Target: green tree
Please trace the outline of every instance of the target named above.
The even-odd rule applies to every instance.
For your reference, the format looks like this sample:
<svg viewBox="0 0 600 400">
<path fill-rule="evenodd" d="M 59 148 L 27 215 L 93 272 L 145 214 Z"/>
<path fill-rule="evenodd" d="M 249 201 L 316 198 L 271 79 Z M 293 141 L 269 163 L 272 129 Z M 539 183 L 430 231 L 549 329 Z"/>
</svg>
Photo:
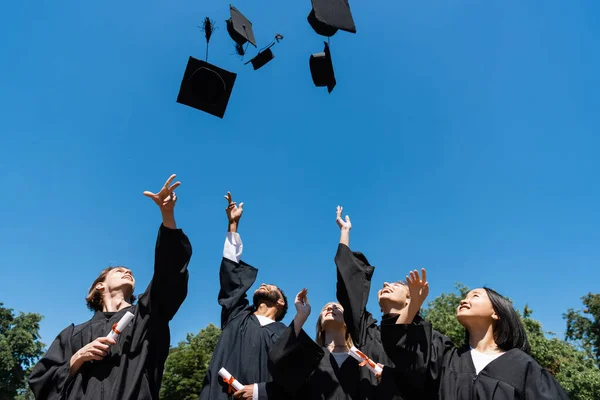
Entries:
<svg viewBox="0 0 600 400">
<path fill-rule="evenodd" d="M 165 365 L 164 374 L 160 394 L 160 398 L 164 400 L 197 400 L 202 387 L 202 383 L 220 334 L 220 330 L 214 324 L 209 324 L 206 328 L 202 329 L 197 335 L 191 334 L 187 334 L 186 340 L 179 343 L 177 347 L 171 349 Z"/>
<path fill-rule="evenodd" d="M 595 400 L 600 399 L 600 371 L 586 352 L 579 350 L 569 343 L 557 338 L 551 333 L 543 331 L 541 323 L 532 318 L 532 310 L 525 306 L 523 312 L 519 313 L 527 333 L 531 346 L 533 358 L 542 366 L 550 371 L 561 385 L 569 394 L 571 400 Z M 423 317 L 429 321 L 436 330 L 449 337 L 458 347 L 464 343 L 464 329 L 455 317 L 456 311 L 461 299 L 468 293 L 469 288 L 461 284 L 456 284 L 456 291 L 448 294 L 443 293 L 429 302 L 422 312 Z"/>
<path fill-rule="evenodd" d="M 577 310 L 569 309 L 563 316 L 567 324 L 566 339 L 580 346 L 583 350 L 587 352 L 588 356 L 596 360 L 596 365 L 600 365 L 600 294 L 595 294 L 589 293 L 581 298 L 585 307 L 583 310 Z"/>
<path fill-rule="evenodd" d="M 26 379 L 32 366 L 43 353 L 44 344 L 40 341 L 39 330 L 39 324 L 42 318 L 41 314 L 31 313 L 21 313 L 15 315 L 12 309 L 5 308 L 0 302 L 0 399 L 13 399 L 19 396 L 25 396 L 28 390 Z"/>
</svg>

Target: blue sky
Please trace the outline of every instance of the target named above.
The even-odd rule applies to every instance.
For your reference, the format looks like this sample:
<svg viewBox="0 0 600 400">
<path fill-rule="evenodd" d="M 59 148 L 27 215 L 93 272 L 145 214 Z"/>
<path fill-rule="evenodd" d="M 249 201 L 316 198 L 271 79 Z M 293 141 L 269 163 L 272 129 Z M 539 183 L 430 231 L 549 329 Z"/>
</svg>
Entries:
<svg viewBox="0 0 600 400">
<path fill-rule="evenodd" d="M 333 92 L 314 87 L 307 64 L 310 54 L 322 51 L 324 38 L 315 34 L 306 21 L 311 1 L 265 1 L 232 3 L 252 21 L 259 46 L 268 44 L 277 32 L 285 39 L 274 47 L 275 59 L 257 72 L 233 56 L 233 44 L 225 28 L 229 3 L 192 1 L 40 2 L 4 2 L 0 5 L 2 45 L 0 113 L 2 176 L 5 186 L 1 236 L 4 267 L 0 270 L 0 302 L 13 309 L 44 314 L 40 332 L 47 345 L 69 322 L 82 323 L 90 317 L 83 300 L 92 279 L 107 265 L 122 264 L 134 269 L 140 293 L 151 279 L 154 243 L 161 216 L 143 190 L 157 191 L 172 172 L 181 180 L 176 217 L 194 245 L 188 296 L 171 325 L 173 344 L 212 322 L 219 323 L 218 270 L 226 228 L 224 195 L 229 189 L 246 207 L 240 230 L 245 246 L 244 260 L 260 268 L 259 281 L 279 284 L 290 297 L 306 286 L 314 309 L 306 329 L 313 335 L 316 311 L 335 297 L 336 205 L 341 204 L 353 220 L 352 247 L 365 253 L 376 267 L 370 309 L 379 316 L 374 290 L 385 280 L 402 279 L 410 268 L 428 267 L 432 298 L 460 281 L 472 287 L 488 285 L 513 299 L 519 309 L 527 303 L 546 329 L 564 334 L 563 311 L 580 306 L 581 295 L 597 290 L 600 216 L 598 108 L 600 58 L 598 51 L 600 4 L 595 0 L 567 1 L 385 1 L 351 2 L 358 34 L 339 32 L 330 40 L 337 85 Z M 223 121 L 175 102 L 188 57 L 204 58 L 205 43 L 198 26 L 206 15 L 217 21 L 219 28 L 211 40 L 209 62 L 239 74 Z"/>
</svg>

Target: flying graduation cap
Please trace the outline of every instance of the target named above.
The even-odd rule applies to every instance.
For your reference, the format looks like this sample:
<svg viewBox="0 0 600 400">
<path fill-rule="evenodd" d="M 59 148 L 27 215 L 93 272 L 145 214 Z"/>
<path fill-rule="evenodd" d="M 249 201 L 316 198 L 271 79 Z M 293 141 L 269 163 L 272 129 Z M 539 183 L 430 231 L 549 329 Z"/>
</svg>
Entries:
<svg viewBox="0 0 600 400">
<path fill-rule="evenodd" d="M 211 36 L 215 29 L 214 22 L 206 17 L 202 28 L 205 33 L 207 45 L 206 56 L 206 62 L 190 56 L 184 74 L 177 99 L 178 103 L 203 111 L 223 119 L 237 75 L 216 66 L 208 63 L 208 44 Z"/>
<path fill-rule="evenodd" d="M 308 17 L 308 22 L 316 33 L 323 36 L 331 37 L 339 30 L 346 31 L 352 33 L 356 33 L 356 29 L 350 8 L 348 0 L 311 0 L 312 4 L 312 9 Z"/>
<path fill-rule="evenodd" d="M 330 94 L 336 85 L 336 81 L 329 46 L 327 42 L 324 42 L 324 51 L 319 53 L 313 54 L 310 57 L 309 62 L 312 78 L 315 86 L 320 87 L 326 86 Z"/>
<path fill-rule="evenodd" d="M 274 55 L 271 49 L 276 43 L 283 39 L 282 35 L 278 33 L 275 37 L 275 40 L 263 49 L 259 51 L 257 55 L 250 60 L 244 63 L 244 65 L 251 63 L 254 69 L 255 70 L 259 69 L 273 59 Z"/>
<path fill-rule="evenodd" d="M 230 4 L 230 18 L 226 21 L 228 33 L 236 44 L 236 50 L 240 55 L 244 55 L 245 52 L 243 46 L 244 44 L 249 43 L 256 47 L 256 42 L 251 22 L 238 10 Z"/>
</svg>

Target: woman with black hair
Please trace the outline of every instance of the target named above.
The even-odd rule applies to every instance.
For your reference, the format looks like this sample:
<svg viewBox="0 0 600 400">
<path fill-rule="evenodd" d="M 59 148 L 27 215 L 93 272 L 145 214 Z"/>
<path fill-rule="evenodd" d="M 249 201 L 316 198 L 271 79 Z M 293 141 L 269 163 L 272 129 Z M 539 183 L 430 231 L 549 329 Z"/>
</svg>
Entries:
<svg viewBox="0 0 600 400">
<path fill-rule="evenodd" d="M 423 320 L 412 322 L 428 294 L 429 288 L 424 268 L 421 279 L 417 270 L 411 272 L 407 279 L 410 291 L 411 303 L 394 324 L 382 325 L 382 340 L 386 352 L 395 364 L 397 374 L 410 373 L 415 379 L 412 384 L 422 392 L 420 398 L 464 400 L 535 400 L 568 399 L 567 394 L 549 372 L 538 364 L 529 354 L 530 348 L 526 333 L 519 317 L 509 301 L 492 289 L 482 288 L 471 290 L 458 306 L 456 317 L 466 330 L 466 340 L 464 346 L 456 348 L 449 338 L 434 330 L 429 323 Z"/>
</svg>

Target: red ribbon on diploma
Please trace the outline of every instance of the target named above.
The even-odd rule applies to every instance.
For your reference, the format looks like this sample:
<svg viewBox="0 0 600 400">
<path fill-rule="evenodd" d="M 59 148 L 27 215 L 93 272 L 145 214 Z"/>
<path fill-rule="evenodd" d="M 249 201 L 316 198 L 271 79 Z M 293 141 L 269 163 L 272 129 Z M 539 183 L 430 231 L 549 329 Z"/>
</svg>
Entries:
<svg viewBox="0 0 600 400">
<path fill-rule="evenodd" d="M 112 330 L 118 335 L 122 334 L 121 333 L 117 328 L 117 323 L 114 323 L 112 327 Z"/>
<path fill-rule="evenodd" d="M 359 367 L 360 365 L 361 367 L 367 365 L 367 364 L 373 368 L 377 367 L 376 366 L 376 364 L 371 360 L 363 353 L 359 350 L 357 348 L 356 353 L 357 355 L 363 359 L 363 361 L 359 363 Z"/>
<path fill-rule="evenodd" d="M 236 379 L 232 376 L 228 379 L 223 378 L 223 380 L 228 386 L 228 393 L 230 394 L 234 392 L 236 392 L 235 391 L 232 385 L 235 380 Z"/>
</svg>

